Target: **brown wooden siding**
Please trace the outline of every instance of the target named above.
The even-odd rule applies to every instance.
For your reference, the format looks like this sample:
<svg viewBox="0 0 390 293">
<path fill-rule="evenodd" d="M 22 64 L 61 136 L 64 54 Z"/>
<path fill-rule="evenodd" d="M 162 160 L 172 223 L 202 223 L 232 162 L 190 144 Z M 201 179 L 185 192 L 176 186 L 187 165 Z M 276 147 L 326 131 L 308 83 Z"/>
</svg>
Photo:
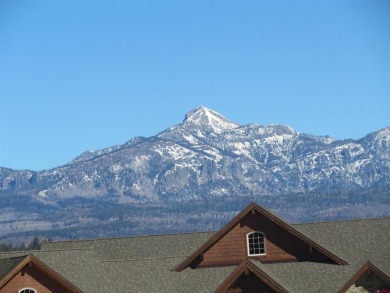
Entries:
<svg viewBox="0 0 390 293">
<path fill-rule="evenodd" d="M 0 293 L 18 293 L 20 289 L 27 288 L 31 288 L 35 289 L 39 293 L 70 293 L 72 292 L 65 289 L 33 267 L 26 266 L 8 282 L 5 286 L 0 289 Z"/>
<path fill-rule="evenodd" d="M 251 256 L 248 258 L 258 259 L 263 262 L 293 261 L 314 260 L 324 258 L 320 253 L 312 249 L 304 242 L 268 218 L 256 212 L 255 214 L 249 213 L 235 226 L 229 231 L 203 254 L 203 259 L 198 265 L 203 266 L 237 264 L 243 261 L 247 257 L 247 234 L 254 231 L 259 231 L 265 234 L 265 242 L 266 254 L 263 256 Z"/>
</svg>

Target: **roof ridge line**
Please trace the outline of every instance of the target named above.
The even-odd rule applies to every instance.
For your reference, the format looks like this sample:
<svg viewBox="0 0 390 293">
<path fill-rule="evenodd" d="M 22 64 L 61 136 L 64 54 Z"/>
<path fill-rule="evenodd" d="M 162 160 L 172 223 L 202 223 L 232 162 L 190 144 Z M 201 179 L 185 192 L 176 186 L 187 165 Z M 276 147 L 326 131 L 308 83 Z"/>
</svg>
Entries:
<svg viewBox="0 0 390 293">
<path fill-rule="evenodd" d="M 333 220 L 325 221 L 327 220 L 315 222 L 306 222 L 294 223 L 290 224 L 293 226 L 302 225 L 314 224 L 329 223 L 333 223 L 348 222 L 361 221 L 365 221 L 384 220 L 390 220 L 390 216 L 385 216 L 381 217 L 375 218 L 370 218 L 352 219 L 337 220 Z"/>
<path fill-rule="evenodd" d="M 82 248 L 63 248 L 59 249 L 61 248 L 55 249 L 45 249 L 34 251 L 37 252 L 42 252 L 59 251 L 68 251 L 85 250 L 95 250 L 94 247 L 86 247 Z"/>
<path fill-rule="evenodd" d="M 42 251 L 39 249 L 35 250 L 22 250 L 0 251 L 0 255 L 12 254 L 15 253 L 13 254 L 22 253 L 26 253 L 26 255 L 31 254 L 38 251 Z"/>
<path fill-rule="evenodd" d="M 236 225 L 247 215 L 252 211 L 252 214 L 257 211 L 260 214 L 272 221 L 286 231 L 292 234 L 299 239 L 314 248 L 337 264 L 344 265 L 348 264 L 347 262 L 340 258 L 335 254 L 318 243 L 310 238 L 286 221 L 271 211 L 256 204 L 257 203 L 252 202 L 246 207 L 223 227 L 196 250 L 187 258 L 176 266 L 174 270 L 179 272 L 187 267 L 198 257 L 207 250 L 218 241 Z"/>
<path fill-rule="evenodd" d="M 101 260 L 101 262 L 122 262 L 131 261 L 148 260 L 160 259 L 171 258 L 184 257 L 188 257 L 188 255 L 177 255 L 175 256 L 171 256 L 155 257 L 139 258 L 135 259 L 130 259 L 112 260 Z"/>
<path fill-rule="evenodd" d="M 182 232 L 163 234 L 139 235 L 122 236 L 112 237 L 87 239 L 71 240 L 51 241 L 44 241 L 43 243 L 47 244 L 54 243 L 61 243 L 82 242 L 103 241 L 109 240 L 120 239 L 138 238 L 143 237 L 154 237 L 167 236 L 184 235 L 195 234 L 212 233 L 216 233 L 217 231 L 213 230 L 215 231 L 208 231 L 188 232 Z"/>
</svg>

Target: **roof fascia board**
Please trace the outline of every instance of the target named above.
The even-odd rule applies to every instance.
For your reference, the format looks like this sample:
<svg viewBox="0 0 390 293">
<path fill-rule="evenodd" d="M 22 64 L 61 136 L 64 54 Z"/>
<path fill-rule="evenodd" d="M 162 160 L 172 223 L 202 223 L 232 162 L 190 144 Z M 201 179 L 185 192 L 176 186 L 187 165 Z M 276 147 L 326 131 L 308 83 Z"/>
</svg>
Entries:
<svg viewBox="0 0 390 293">
<path fill-rule="evenodd" d="M 247 261 L 247 268 L 251 271 L 267 284 L 269 286 L 273 289 L 278 292 L 285 293 L 289 293 L 289 291 L 284 288 L 275 280 L 265 272 L 259 268 L 249 261 Z"/>
<path fill-rule="evenodd" d="M 182 262 L 172 270 L 179 272 L 187 267 L 202 253 L 203 253 L 216 242 L 221 238 L 239 222 L 246 215 L 254 210 L 268 218 L 272 221 L 283 227 L 286 230 L 322 253 L 337 263 L 337 264 L 344 265 L 349 264 L 323 247 L 307 237 L 294 228 L 289 224 L 274 214 L 252 202 L 222 228 L 207 241 L 199 248 Z"/>
<path fill-rule="evenodd" d="M 78 288 L 66 279 L 59 274 L 53 270 L 47 265 L 34 256 L 29 254 L 12 270 L 0 281 L 0 289 L 17 274 L 27 265 L 31 265 L 41 271 L 48 275 L 57 282 L 72 292 L 79 293 L 84 292 Z"/>
<path fill-rule="evenodd" d="M 11 279 L 24 267 L 29 263 L 30 259 L 29 256 L 31 255 L 27 255 L 24 259 L 11 270 L 1 281 L 0 279 L 0 289 Z"/>
<path fill-rule="evenodd" d="M 243 272 L 245 271 L 246 267 L 246 261 L 243 261 L 219 286 L 215 291 L 217 293 L 219 293 L 226 292 L 231 285 L 237 280 L 242 273 Z"/>
<path fill-rule="evenodd" d="M 215 292 L 219 293 L 226 292 L 241 275 L 243 273 L 247 270 L 251 272 L 268 286 L 277 292 L 284 293 L 288 293 L 290 292 L 281 286 L 281 285 L 265 272 L 247 260 L 244 260 L 226 279 L 222 282 Z"/>
<path fill-rule="evenodd" d="M 84 292 L 78 288 L 65 278 L 37 258 L 32 255 L 31 256 L 32 261 L 35 265 L 46 273 L 50 275 L 50 277 L 51 277 L 57 281 L 62 285 L 74 292 L 75 292 L 79 293 Z"/>
<path fill-rule="evenodd" d="M 379 276 L 381 278 L 387 283 L 390 284 L 390 277 L 369 261 L 367 261 L 345 284 L 338 292 L 339 293 L 345 293 L 362 275 L 369 269 Z"/>
<path fill-rule="evenodd" d="M 245 208 L 237 215 L 207 241 L 193 253 L 177 266 L 173 270 L 179 272 L 183 270 L 184 269 L 202 253 L 223 236 L 237 224 L 247 213 L 251 211 L 252 207 L 252 204 L 250 204 Z"/>
<path fill-rule="evenodd" d="M 348 263 L 329 251 L 297 230 L 289 224 L 277 216 L 265 209 L 253 203 L 255 209 L 260 213 L 266 216 L 281 226 L 289 232 L 300 239 L 319 251 L 334 261 L 338 264 L 343 265 L 347 265 Z"/>
</svg>

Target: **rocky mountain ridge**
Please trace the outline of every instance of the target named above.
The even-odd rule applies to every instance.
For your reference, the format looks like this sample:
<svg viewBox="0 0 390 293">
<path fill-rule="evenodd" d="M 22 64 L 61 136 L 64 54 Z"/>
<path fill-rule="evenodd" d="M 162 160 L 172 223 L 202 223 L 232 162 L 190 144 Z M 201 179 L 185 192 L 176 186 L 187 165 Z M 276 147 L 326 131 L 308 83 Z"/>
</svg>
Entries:
<svg viewBox="0 0 390 293">
<path fill-rule="evenodd" d="M 119 203 L 156 202 L 163 200 L 178 201 L 208 196 L 215 197 L 230 197 L 244 195 L 273 195 L 312 191 L 333 191 L 357 188 L 368 188 L 380 186 L 390 186 L 390 126 L 372 133 L 359 140 L 336 140 L 332 138 L 299 133 L 290 127 L 282 125 L 263 126 L 254 124 L 241 126 L 228 120 L 220 114 L 202 106 L 187 113 L 182 123 L 171 127 L 152 137 L 136 137 L 123 144 L 96 151 L 85 152 L 67 164 L 54 169 L 35 172 L 26 170 L 13 170 L 0 167 L 0 191 L 28 195 L 43 202 L 51 203 L 57 200 L 76 197 L 89 198 L 101 198 Z"/>
</svg>

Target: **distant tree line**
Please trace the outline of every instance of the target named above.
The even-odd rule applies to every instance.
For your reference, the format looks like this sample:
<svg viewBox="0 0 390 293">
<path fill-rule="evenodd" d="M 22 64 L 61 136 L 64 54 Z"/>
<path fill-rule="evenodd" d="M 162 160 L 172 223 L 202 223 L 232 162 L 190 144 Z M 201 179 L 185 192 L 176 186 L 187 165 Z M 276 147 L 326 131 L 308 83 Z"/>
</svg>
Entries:
<svg viewBox="0 0 390 293">
<path fill-rule="evenodd" d="M 16 251 L 33 250 L 39 250 L 41 247 L 42 242 L 41 241 L 38 237 L 34 237 L 29 244 L 26 245 L 25 243 L 19 244 L 21 245 L 17 245 L 10 243 L 0 243 L 0 252 Z"/>
<path fill-rule="evenodd" d="M 292 223 L 312 222 L 368 218 L 383 217 L 390 217 L 390 187 L 379 187 L 367 189 L 353 189 L 336 192 L 318 191 L 271 196 L 260 195 L 224 196 L 205 196 L 195 199 L 185 199 L 178 201 L 168 199 L 155 203 L 122 204 L 108 200 L 98 199 L 71 198 L 60 201 L 55 205 L 45 205 L 32 199 L 27 208 L 28 213 L 22 209 L 21 198 L 17 196 L 13 198 L 7 198 L 6 206 L 3 210 L 17 217 L 23 212 L 26 217 L 21 223 L 3 221 L 0 225 L 14 225 L 12 232 L 6 232 L 0 236 L 0 241 L 4 243 L 23 238 L 33 240 L 30 244 L 0 244 L 0 251 L 39 249 L 41 241 L 37 238 L 46 239 L 64 240 L 71 239 L 83 239 L 137 235 L 177 233 L 203 231 L 214 231 L 219 229 L 224 225 L 252 201 L 272 211 Z M 37 221 L 37 227 L 28 231 L 21 229 L 26 221 L 30 221 L 31 226 Z M 2 202 L 0 191 L 0 208 Z M 43 223 L 52 225 L 46 225 L 38 226 Z M 32 215 L 30 219 L 26 216 Z"/>
</svg>

